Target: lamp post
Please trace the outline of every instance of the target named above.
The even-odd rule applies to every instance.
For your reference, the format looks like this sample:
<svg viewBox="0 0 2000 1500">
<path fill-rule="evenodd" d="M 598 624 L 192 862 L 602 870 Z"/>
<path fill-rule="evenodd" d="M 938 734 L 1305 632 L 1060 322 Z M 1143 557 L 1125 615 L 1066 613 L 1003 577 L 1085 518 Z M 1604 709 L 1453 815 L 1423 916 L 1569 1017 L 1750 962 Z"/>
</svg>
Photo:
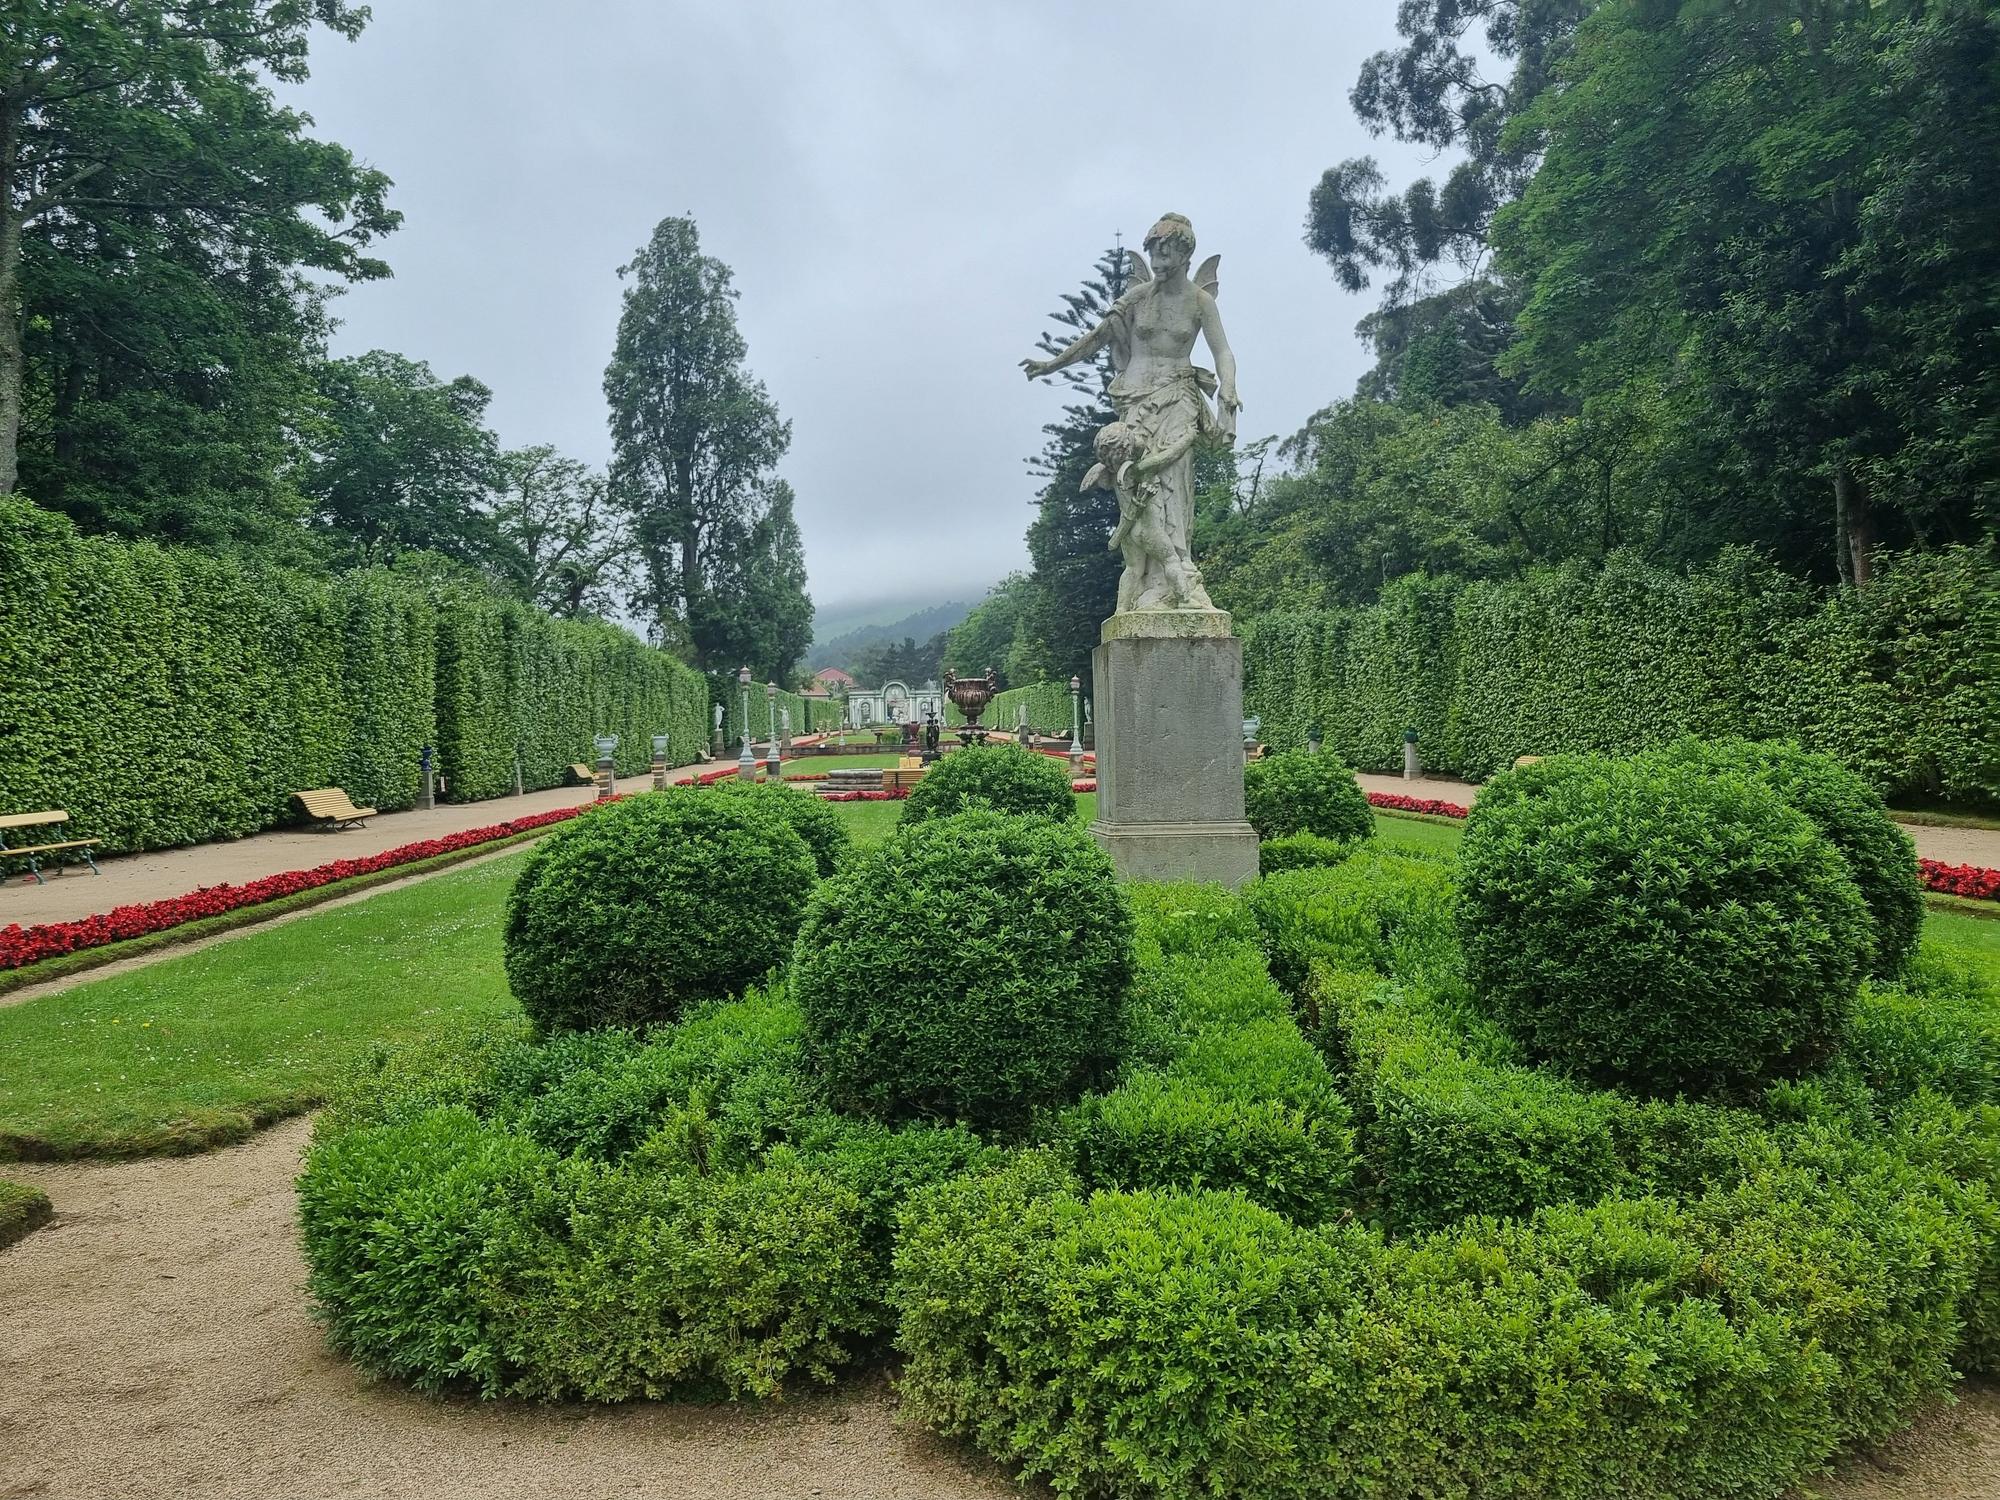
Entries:
<svg viewBox="0 0 2000 1500">
<path fill-rule="evenodd" d="M 775 682 L 767 682 L 766 689 L 769 720 L 769 746 L 766 764 L 768 776 L 775 780 L 781 776 L 781 757 L 777 718 L 777 688 Z"/>
<path fill-rule="evenodd" d="M 669 736 L 666 732 L 652 736 L 652 760 L 653 786 L 655 791 L 665 791 L 667 784 L 667 756 Z"/>
<path fill-rule="evenodd" d="M 756 762 L 752 751 L 749 726 L 748 689 L 751 678 L 750 670 L 747 665 L 740 668 L 737 677 L 740 689 L 742 738 L 741 751 L 738 762 L 738 777 L 740 781 L 754 782 L 756 778 Z"/>
<path fill-rule="evenodd" d="M 1083 752 L 1081 741 L 1081 677 L 1073 675 L 1069 683 L 1073 702 L 1072 727 L 1072 738 L 1068 754 L 1073 781 L 1081 775 Z"/>
</svg>

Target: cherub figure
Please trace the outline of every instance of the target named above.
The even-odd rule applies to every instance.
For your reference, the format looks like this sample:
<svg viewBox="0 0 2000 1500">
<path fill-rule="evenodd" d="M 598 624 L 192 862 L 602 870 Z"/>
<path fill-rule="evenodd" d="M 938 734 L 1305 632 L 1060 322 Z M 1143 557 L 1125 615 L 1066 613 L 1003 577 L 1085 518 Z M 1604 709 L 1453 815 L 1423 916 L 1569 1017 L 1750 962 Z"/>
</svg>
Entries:
<svg viewBox="0 0 2000 1500">
<path fill-rule="evenodd" d="M 1117 611 L 1208 607 L 1198 579 L 1177 552 L 1167 528 L 1160 475 L 1192 448 L 1193 433 L 1184 434 L 1163 447 L 1148 451 L 1143 435 L 1131 424 L 1116 420 L 1099 430 L 1093 443 L 1098 461 L 1085 477 L 1082 489 L 1105 488 L 1116 492 L 1121 518 L 1110 539 L 1110 549 L 1121 552 L 1126 566 L 1120 580 Z"/>
</svg>

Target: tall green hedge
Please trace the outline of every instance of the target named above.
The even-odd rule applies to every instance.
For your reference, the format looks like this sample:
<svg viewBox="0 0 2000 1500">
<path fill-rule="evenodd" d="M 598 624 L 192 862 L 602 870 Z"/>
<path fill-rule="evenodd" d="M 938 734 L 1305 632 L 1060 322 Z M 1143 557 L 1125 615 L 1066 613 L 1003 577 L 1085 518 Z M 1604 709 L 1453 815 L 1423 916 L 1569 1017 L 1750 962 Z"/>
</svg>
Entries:
<svg viewBox="0 0 2000 1500">
<path fill-rule="evenodd" d="M 1399 769 L 1404 730 L 1417 730 L 1424 765 L 1440 773 L 1482 779 L 1521 755 L 1573 751 L 1630 754 L 1686 735 L 1790 738 L 1836 757 L 1887 795 L 1922 793 L 1975 804 L 2000 797 L 2000 568 L 1984 551 L 1949 548 L 1892 559 L 1866 590 L 1819 591 L 1741 552 L 1685 576 L 1616 554 L 1598 569 L 1571 563 L 1503 582 L 1410 578 L 1393 583 L 1378 604 L 1358 610 L 1267 615 L 1246 624 L 1246 712 L 1261 717 L 1263 739 L 1283 749 L 1303 745 L 1312 726 L 1339 755 L 1366 771 Z"/>
<path fill-rule="evenodd" d="M 980 713 L 981 724 L 989 728 L 1011 732 L 1018 723 L 1018 706 L 1026 704 L 1030 726 L 1044 732 L 1067 732 L 1072 724 L 1073 702 L 1067 683 L 1051 681 L 1031 684 L 1007 690 L 997 695 Z M 962 725 L 966 718 L 955 705 L 947 703 L 946 720 L 952 726 Z"/>
<path fill-rule="evenodd" d="M 842 707 L 835 699 L 806 698 L 794 692 L 780 690 L 776 699 L 776 707 L 790 712 L 792 732 L 795 737 L 817 732 L 835 731 L 840 728 Z M 733 757 L 740 749 L 742 736 L 741 689 L 732 676 L 717 679 L 711 690 L 725 708 L 725 757 Z M 750 737 L 760 753 L 769 736 L 771 706 L 764 682 L 752 682 L 749 687 Z M 705 732 L 712 732 L 711 721 L 705 721 Z"/>
<path fill-rule="evenodd" d="M 291 791 L 338 784 L 358 803 L 393 811 L 417 800 L 421 747 L 430 743 L 455 800 L 511 792 L 517 744 L 528 788 L 559 784 L 570 762 L 589 758 L 594 733 L 619 732 L 621 773 L 645 768 L 652 734 L 667 729 L 676 764 L 702 757 L 708 692 L 699 674 L 607 624 L 554 621 L 467 584 L 430 582 L 373 568 L 331 577 L 240 564 L 201 552 L 79 536 L 67 521 L 16 498 L 0 497 L 0 813 L 66 807 L 77 836 L 98 838 L 107 853 L 238 837 L 291 819 Z"/>
</svg>

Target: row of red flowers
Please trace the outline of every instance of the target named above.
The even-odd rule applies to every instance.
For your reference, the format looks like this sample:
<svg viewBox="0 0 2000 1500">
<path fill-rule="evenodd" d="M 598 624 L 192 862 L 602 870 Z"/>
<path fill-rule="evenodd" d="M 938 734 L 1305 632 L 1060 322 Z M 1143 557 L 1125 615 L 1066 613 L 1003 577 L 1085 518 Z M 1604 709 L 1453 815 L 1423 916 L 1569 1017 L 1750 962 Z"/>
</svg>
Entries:
<svg viewBox="0 0 2000 1500">
<path fill-rule="evenodd" d="M 1366 793 L 1367 800 L 1373 806 L 1387 810 L 1407 812 L 1461 819 L 1469 816 L 1469 810 L 1462 805 L 1431 799 L 1415 798 L 1399 794 L 1371 791 Z"/>
<path fill-rule="evenodd" d="M 1940 861 L 1920 858 L 1918 862 L 1923 881 L 1927 889 L 1937 892 L 1976 899 L 2000 900 L 2000 869 L 1979 867 L 1968 864 L 1948 865 Z"/>
<path fill-rule="evenodd" d="M 399 846 L 371 856 L 337 860 L 309 869 L 280 873 L 237 885 L 223 884 L 152 902 L 131 904 L 82 919 L 0 929 L 0 971 L 20 968 L 35 962 L 154 933 L 355 877 L 374 873 L 522 833 L 573 818 L 595 803 L 562 808 Z"/>
</svg>

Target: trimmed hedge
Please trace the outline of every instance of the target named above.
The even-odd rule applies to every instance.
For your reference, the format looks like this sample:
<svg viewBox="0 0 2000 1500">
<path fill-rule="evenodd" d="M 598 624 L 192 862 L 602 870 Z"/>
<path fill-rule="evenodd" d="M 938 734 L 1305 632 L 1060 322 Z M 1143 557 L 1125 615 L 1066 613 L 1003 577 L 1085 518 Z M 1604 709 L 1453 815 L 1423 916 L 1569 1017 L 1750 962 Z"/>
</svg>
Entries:
<svg viewBox="0 0 2000 1500">
<path fill-rule="evenodd" d="M 1661 764 L 1685 766 L 1711 774 L 1742 774 L 1762 782 L 1813 823 L 1841 855 L 1870 912 L 1874 941 L 1873 974 L 1888 975 L 1898 972 L 1916 946 L 1925 908 L 1914 843 L 1908 834 L 1893 822 L 1881 800 L 1866 783 L 1828 756 L 1812 754 L 1785 742 L 1680 740 L 1652 754 Z"/>
<path fill-rule="evenodd" d="M 731 777 L 713 783 L 710 789 L 728 797 L 749 797 L 754 804 L 775 810 L 805 842 L 812 853 L 819 876 L 826 877 L 835 871 L 852 846 L 847 824 L 826 800 L 801 787 L 789 786 L 778 781 L 744 782 Z"/>
<path fill-rule="evenodd" d="M 905 1410 L 1064 1492 L 1124 1497 L 1443 1497 L 1774 1496 L 1816 1473 L 1840 1447 L 1879 1440 L 1954 1383 L 1952 1368 L 1991 1368 L 2000 1299 L 2000 1109 L 1957 1106 L 1926 1087 L 1897 1100 L 1839 1072 L 1776 1088 L 1758 1110 L 1642 1102 L 1522 1068 L 1512 1042 L 1474 1012 L 1454 964 L 1438 959 L 1451 925 L 1436 904 L 1409 912 L 1400 943 L 1369 946 L 1392 972 L 1331 969 L 1297 937 L 1326 1017 L 1326 1042 L 1361 1110 L 1359 1222 L 1312 1229 L 1232 1192 L 1096 1192 L 1057 1154 L 1022 1154 L 997 1173 L 940 1184 L 909 1201 L 895 1264 Z M 1891 1048 L 1905 1081 L 1941 1052 L 1971 1093 L 1993 999 L 1958 993 L 1958 1014 L 1989 1016 L 1952 1041 L 1943 1017 L 1920 1049 Z M 1188 947 L 1227 948 L 1235 919 L 1187 901 Z M 1327 920 L 1326 958 L 1353 957 L 1356 924 Z M 1147 953 L 1140 991 L 1153 990 L 1171 953 Z M 1207 972 L 1195 988 L 1228 992 Z"/>
<path fill-rule="evenodd" d="M 1020 706 L 1027 706 L 1029 727 L 1043 733 L 1070 734 L 1076 714 L 1076 708 L 1066 682 L 1046 681 L 1009 689 L 997 694 L 981 712 L 980 721 L 985 728 L 1012 733 L 1017 726 Z M 961 726 L 967 721 L 957 705 L 946 701 L 946 723 L 953 727 Z"/>
<path fill-rule="evenodd" d="M 1523 755 L 1575 751 L 1628 755 L 1687 736 L 1789 739 L 1835 758 L 1884 795 L 1923 794 L 1978 805 L 2000 798 L 2000 597 L 2000 568 L 1976 548 L 1952 547 L 1891 558 L 1866 590 L 1818 591 L 1741 552 L 1683 576 L 1617 553 L 1596 569 L 1580 564 L 1536 569 L 1506 583 L 1411 577 L 1390 583 L 1380 603 L 1358 610 L 1260 616 L 1245 623 L 1246 713 L 1260 716 L 1267 743 L 1298 750 L 1315 724 L 1329 749 L 1365 771 L 1399 770 L 1404 731 L 1417 730 L 1424 765 L 1436 772 L 1481 781 Z"/>
<path fill-rule="evenodd" d="M 644 1025 L 670 1020 L 699 1002 L 734 997 L 786 958 L 817 876 L 812 854 L 772 799 L 753 800 L 681 788 L 595 807 L 546 838 L 531 852 L 509 897 L 503 933 L 508 984 L 530 1018 L 544 1031 Z"/>
<path fill-rule="evenodd" d="M 100 839 L 107 853 L 239 837 L 293 819 L 292 791 L 339 784 L 361 805 L 400 810 L 418 798 L 420 749 L 429 743 L 455 800 L 512 791 L 514 745 L 520 745 L 526 787 L 560 785 L 570 762 L 590 758 L 594 733 L 620 733 L 619 770 L 633 775 L 650 761 L 650 735 L 666 730 L 677 764 L 702 757 L 708 691 L 698 674 L 608 624 L 555 621 L 469 586 L 374 568 L 330 577 L 244 565 L 200 551 L 79 536 L 68 521 L 17 498 L 0 496 L 0 810 L 69 809 L 75 835 Z"/>
<path fill-rule="evenodd" d="M 1351 769 L 1334 756 L 1284 752 L 1251 762 L 1245 768 L 1246 817 L 1263 841 L 1306 832 L 1327 839 L 1358 842 L 1373 835 L 1373 812 Z"/>
<path fill-rule="evenodd" d="M 1812 823 L 1761 781 L 1646 760 L 1606 761 L 1547 778 L 1532 796 L 1503 795 L 1474 807 L 1459 852 L 1459 930 L 1471 985 L 1532 1053 L 1596 1078 L 1654 1090 L 1705 1092 L 1749 1083 L 1826 1054 L 1842 1028 L 1873 949 L 1873 925 L 1845 861 Z"/>
<path fill-rule="evenodd" d="M 1131 888 L 1140 919 L 1142 956 L 1125 1081 L 1114 1091 L 1087 1099 L 1066 1113 L 1059 1132 L 1082 1184 L 1100 1188 L 1230 1188 L 1300 1223 L 1331 1219 L 1349 1204 L 1355 1142 L 1348 1112 L 1325 1064 L 1291 1018 L 1289 1003 L 1264 971 L 1253 925 L 1243 921 L 1239 903 L 1211 887 L 1152 883 Z"/>
<path fill-rule="evenodd" d="M 790 712 L 793 737 L 819 732 L 837 731 L 841 727 L 842 707 L 838 699 L 807 698 L 795 692 L 780 689 L 775 701 L 776 707 Z M 732 673 L 713 676 L 707 689 L 714 702 L 724 707 L 724 758 L 734 758 L 740 753 L 743 729 L 741 689 Z M 771 705 L 764 683 L 751 683 L 749 691 L 750 737 L 760 757 L 770 738 Z M 705 746 L 712 732 L 713 720 L 705 706 L 701 730 Z"/>
<path fill-rule="evenodd" d="M 908 826 L 978 808 L 1004 813 L 1067 821 L 1075 817 L 1076 802 L 1067 765 L 1056 759 L 1007 744 L 956 749 L 931 766 L 905 799 L 898 822 Z"/>
<path fill-rule="evenodd" d="M 793 990 L 805 1018 L 805 1057 L 836 1109 L 889 1120 L 923 1117 L 1018 1126 L 1036 1107 L 1068 1103 L 1104 1074 L 1116 1056 L 1132 968 L 1132 917 L 1108 858 L 1075 823 L 973 810 L 908 827 L 818 887 L 806 912 L 793 958 Z"/>
</svg>

